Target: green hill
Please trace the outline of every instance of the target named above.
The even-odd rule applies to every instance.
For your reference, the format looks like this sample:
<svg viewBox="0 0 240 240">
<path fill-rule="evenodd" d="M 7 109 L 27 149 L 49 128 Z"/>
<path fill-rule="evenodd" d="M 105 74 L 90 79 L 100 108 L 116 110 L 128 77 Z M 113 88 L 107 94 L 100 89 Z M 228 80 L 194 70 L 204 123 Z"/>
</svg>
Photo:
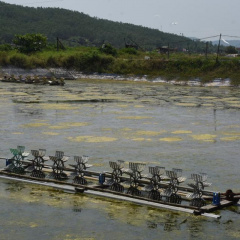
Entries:
<svg viewBox="0 0 240 240">
<path fill-rule="evenodd" d="M 121 48 L 125 46 L 124 37 L 130 44 L 132 40 L 144 49 L 151 50 L 162 46 L 166 46 L 170 41 L 170 48 L 188 48 L 194 51 L 204 51 L 205 45 L 204 43 L 194 41 L 188 38 L 172 34 L 165 33 L 158 30 L 126 23 L 116 22 L 95 18 L 80 12 L 56 8 L 35 8 L 9 4 L 0 1 L 0 44 L 11 42 L 15 34 L 38 33 L 45 34 L 50 42 L 54 42 L 58 36 L 65 44 L 72 45 L 99 46 L 104 42 L 111 43 L 114 47 Z"/>
</svg>

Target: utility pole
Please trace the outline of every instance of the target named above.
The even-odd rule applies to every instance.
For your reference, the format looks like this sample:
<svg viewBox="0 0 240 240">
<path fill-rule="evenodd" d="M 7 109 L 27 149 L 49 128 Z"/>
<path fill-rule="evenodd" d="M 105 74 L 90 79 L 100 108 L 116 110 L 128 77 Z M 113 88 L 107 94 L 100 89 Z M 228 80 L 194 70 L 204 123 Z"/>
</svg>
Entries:
<svg viewBox="0 0 240 240">
<path fill-rule="evenodd" d="M 170 45 L 168 42 L 168 58 L 169 60 L 170 51 L 170 47 L 169 49 Z"/>
<path fill-rule="evenodd" d="M 65 50 L 65 48 L 61 41 L 60 41 L 58 37 L 57 38 L 57 51 L 59 51 L 59 49 Z"/>
<path fill-rule="evenodd" d="M 216 64 L 218 61 L 218 59 L 220 47 L 221 38 L 221 34 L 220 34 L 218 46 L 217 53 Z"/>
<path fill-rule="evenodd" d="M 59 51 L 59 38 L 57 36 L 57 51 Z"/>
<path fill-rule="evenodd" d="M 205 56 L 207 60 L 208 50 L 208 42 L 206 42 L 206 47 Z"/>
</svg>

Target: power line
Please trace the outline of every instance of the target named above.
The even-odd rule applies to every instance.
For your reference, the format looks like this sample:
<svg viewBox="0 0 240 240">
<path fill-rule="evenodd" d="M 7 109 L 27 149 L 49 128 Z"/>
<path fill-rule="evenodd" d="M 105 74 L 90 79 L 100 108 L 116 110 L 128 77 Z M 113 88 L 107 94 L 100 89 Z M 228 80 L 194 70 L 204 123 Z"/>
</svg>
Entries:
<svg viewBox="0 0 240 240">
<path fill-rule="evenodd" d="M 190 42 L 194 42 L 194 39 L 189 39 L 185 40 L 178 41 L 168 42 L 170 43 L 179 43 Z M 216 36 L 212 36 L 201 38 L 196 38 L 197 41 L 199 41 L 212 38 L 217 37 L 219 37 L 219 35 L 214 35 Z"/>
<path fill-rule="evenodd" d="M 46 1 L 37 2 L 33 2 L 25 3 L 26 4 L 32 4 L 43 3 L 56 2 L 61 2 L 65 0 L 48 0 Z"/>
<path fill-rule="evenodd" d="M 27 5 L 40 4 L 51 3 L 58 2 L 62 2 L 65 0 L 45 0 L 47 1 L 43 1 L 29 2 L 21 3 L 21 5 Z M 5 6 L 1 6 L 0 8 L 5 8 Z"/>
<path fill-rule="evenodd" d="M 222 35 L 222 36 L 234 38 L 240 38 L 240 36 L 234 36 L 226 35 Z"/>
<path fill-rule="evenodd" d="M 217 37 L 219 37 L 219 35 L 214 35 L 216 36 L 212 36 L 203 38 L 199 38 L 198 40 L 203 40 L 212 38 Z"/>
</svg>

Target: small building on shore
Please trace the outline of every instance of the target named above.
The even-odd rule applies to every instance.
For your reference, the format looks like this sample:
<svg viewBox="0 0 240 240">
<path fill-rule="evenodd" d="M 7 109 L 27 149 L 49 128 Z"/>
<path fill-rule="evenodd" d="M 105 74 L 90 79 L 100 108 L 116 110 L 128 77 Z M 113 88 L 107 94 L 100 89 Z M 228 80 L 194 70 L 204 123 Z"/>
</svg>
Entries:
<svg viewBox="0 0 240 240">
<path fill-rule="evenodd" d="M 179 50 L 176 48 L 168 48 L 168 46 L 161 46 L 163 47 L 158 47 L 157 50 L 159 53 L 168 53 L 168 51 L 171 52 L 176 52 Z"/>
</svg>

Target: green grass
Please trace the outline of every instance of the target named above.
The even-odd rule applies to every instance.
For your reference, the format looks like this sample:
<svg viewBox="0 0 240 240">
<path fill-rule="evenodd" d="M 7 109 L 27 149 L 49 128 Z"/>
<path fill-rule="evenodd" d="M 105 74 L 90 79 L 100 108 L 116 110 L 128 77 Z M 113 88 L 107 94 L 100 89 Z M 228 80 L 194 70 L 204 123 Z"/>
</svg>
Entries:
<svg viewBox="0 0 240 240">
<path fill-rule="evenodd" d="M 42 68 L 59 67 L 81 71 L 88 73 L 90 72 L 109 73 L 136 75 L 147 75 L 151 77 L 160 76 L 167 79 L 171 79 L 188 80 L 197 77 L 201 78 L 204 83 L 215 78 L 230 78 L 234 84 L 239 85 L 240 83 L 240 57 L 234 58 L 219 57 L 219 61 L 216 63 L 216 55 L 209 55 L 207 59 L 202 55 L 191 55 L 180 53 L 172 53 L 168 59 L 167 54 L 160 54 L 155 51 L 149 52 L 136 51 L 135 49 L 123 49 L 117 50 L 117 54 L 113 56 L 110 54 L 103 53 L 100 49 L 92 47 L 78 47 L 76 48 L 69 48 L 63 51 L 47 50 L 29 55 L 21 54 L 15 50 L 9 51 L 0 51 L 0 66 L 8 66 L 10 65 L 23 68 L 31 69 L 40 67 Z"/>
</svg>

